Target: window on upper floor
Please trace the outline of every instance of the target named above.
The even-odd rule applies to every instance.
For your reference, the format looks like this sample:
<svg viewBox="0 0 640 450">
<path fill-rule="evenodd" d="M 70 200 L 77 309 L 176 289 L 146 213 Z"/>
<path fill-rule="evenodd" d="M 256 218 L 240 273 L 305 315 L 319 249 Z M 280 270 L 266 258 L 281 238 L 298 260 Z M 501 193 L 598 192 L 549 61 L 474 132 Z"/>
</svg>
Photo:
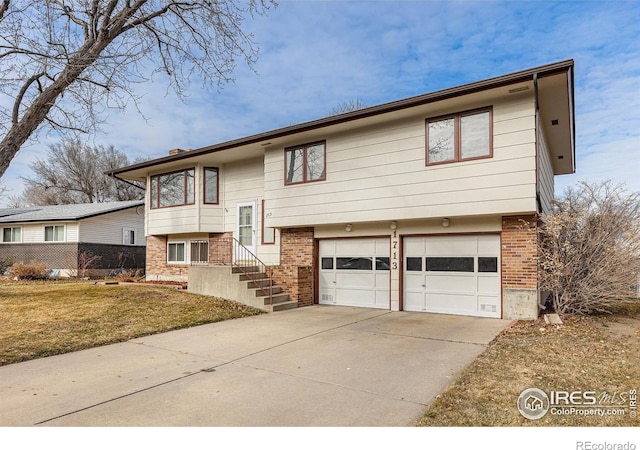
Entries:
<svg viewBox="0 0 640 450">
<path fill-rule="evenodd" d="M 22 231 L 21 227 L 7 227 L 3 228 L 2 237 L 2 242 L 7 243 L 20 243 L 22 240 L 21 230 Z"/>
<path fill-rule="evenodd" d="M 325 167 L 326 161 L 326 143 L 323 141 L 287 148 L 285 150 L 285 185 L 325 180 L 326 175 Z"/>
<path fill-rule="evenodd" d="M 182 170 L 158 175 L 151 176 L 150 197 L 151 207 L 152 209 L 175 206 L 195 204 L 195 168 Z"/>
<path fill-rule="evenodd" d="M 204 167 L 204 187 L 204 204 L 219 204 L 218 196 L 219 184 L 218 172 L 219 172 L 218 168 L 210 167 Z"/>
<path fill-rule="evenodd" d="M 45 226 L 45 234 L 44 238 L 45 242 L 61 242 L 65 240 L 65 225 L 54 225 L 52 226 Z"/>
<path fill-rule="evenodd" d="M 426 130 L 427 154 L 426 161 L 427 165 L 441 164 L 475 159 L 488 158 L 492 156 L 492 109 L 487 107 L 482 109 L 449 115 L 426 120 Z"/>
</svg>

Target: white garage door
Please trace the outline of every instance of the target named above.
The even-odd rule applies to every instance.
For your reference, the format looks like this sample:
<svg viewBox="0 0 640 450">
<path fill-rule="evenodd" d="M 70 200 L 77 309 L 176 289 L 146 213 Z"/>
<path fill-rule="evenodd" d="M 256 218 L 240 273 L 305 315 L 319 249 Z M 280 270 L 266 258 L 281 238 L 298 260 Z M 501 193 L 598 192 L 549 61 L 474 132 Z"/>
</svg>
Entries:
<svg viewBox="0 0 640 450">
<path fill-rule="evenodd" d="M 319 247 L 320 266 L 319 285 L 319 304 L 325 304 L 389 309 L 390 305 L 390 275 L 389 266 L 390 240 L 386 238 L 369 238 L 367 239 L 355 239 L 321 240 Z"/>
<path fill-rule="evenodd" d="M 496 235 L 484 235 L 470 236 L 409 237 L 404 239 L 404 291 L 403 302 L 404 310 L 501 318 L 500 279 L 500 237 Z"/>
</svg>

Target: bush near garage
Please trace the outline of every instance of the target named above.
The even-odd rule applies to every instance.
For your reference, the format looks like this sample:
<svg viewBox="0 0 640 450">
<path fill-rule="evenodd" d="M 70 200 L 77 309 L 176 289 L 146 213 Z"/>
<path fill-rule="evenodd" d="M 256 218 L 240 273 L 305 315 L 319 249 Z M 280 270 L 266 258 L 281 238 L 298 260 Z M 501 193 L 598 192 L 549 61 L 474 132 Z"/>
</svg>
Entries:
<svg viewBox="0 0 640 450">
<path fill-rule="evenodd" d="M 567 190 L 563 197 L 553 202 L 553 210 L 548 214 L 541 214 L 539 263 L 540 267 L 540 289 L 550 293 L 550 303 L 556 312 L 579 314 L 608 313 L 621 302 L 638 299 L 637 283 L 640 272 L 640 192 L 627 192 L 623 185 L 615 185 L 607 181 L 598 184 L 579 183 L 576 188 Z"/>
</svg>

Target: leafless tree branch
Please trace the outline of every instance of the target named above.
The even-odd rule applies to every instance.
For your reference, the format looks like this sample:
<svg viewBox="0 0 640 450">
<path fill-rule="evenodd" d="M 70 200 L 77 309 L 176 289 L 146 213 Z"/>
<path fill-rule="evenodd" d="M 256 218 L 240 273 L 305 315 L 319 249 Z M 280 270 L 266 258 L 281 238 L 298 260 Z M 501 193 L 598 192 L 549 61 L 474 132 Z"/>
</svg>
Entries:
<svg viewBox="0 0 640 450">
<path fill-rule="evenodd" d="M 238 57 L 251 67 L 257 56 L 257 49 L 250 35 L 243 32 L 241 24 L 247 15 L 262 14 L 277 3 L 273 0 L 196 0 L 192 1 L 104 0 L 60 0 L 17 2 L 1 0 L 0 12 L 0 92 L 13 100 L 13 105 L 7 110 L 0 107 L 0 117 L 11 120 L 0 120 L 0 178 L 22 145 L 30 139 L 36 139 L 41 130 L 96 131 L 107 107 L 125 108 L 128 98 L 135 100 L 133 84 L 149 80 L 158 70 L 166 74 L 169 84 L 181 98 L 185 98 L 186 88 L 192 79 L 200 79 L 205 87 L 217 87 L 230 80 Z"/>
</svg>

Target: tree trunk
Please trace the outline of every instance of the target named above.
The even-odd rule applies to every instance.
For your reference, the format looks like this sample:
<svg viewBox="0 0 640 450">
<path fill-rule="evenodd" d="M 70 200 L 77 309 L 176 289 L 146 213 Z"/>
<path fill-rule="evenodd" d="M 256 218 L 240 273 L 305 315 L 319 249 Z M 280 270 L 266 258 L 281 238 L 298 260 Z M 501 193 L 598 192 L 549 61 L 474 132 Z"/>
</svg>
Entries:
<svg viewBox="0 0 640 450">
<path fill-rule="evenodd" d="M 2 178 L 10 163 L 22 146 L 36 129 L 47 117 L 59 96 L 76 80 L 85 69 L 93 64 L 110 41 L 105 38 L 104 40 L 88 43 L 82 46 L 77 55 L 67 65 L 54 82 L 42 91 L 28 108 L 20 119 L 14 122 L 7 133 L 0 142 L 0 179 Z"/>
</svg>

